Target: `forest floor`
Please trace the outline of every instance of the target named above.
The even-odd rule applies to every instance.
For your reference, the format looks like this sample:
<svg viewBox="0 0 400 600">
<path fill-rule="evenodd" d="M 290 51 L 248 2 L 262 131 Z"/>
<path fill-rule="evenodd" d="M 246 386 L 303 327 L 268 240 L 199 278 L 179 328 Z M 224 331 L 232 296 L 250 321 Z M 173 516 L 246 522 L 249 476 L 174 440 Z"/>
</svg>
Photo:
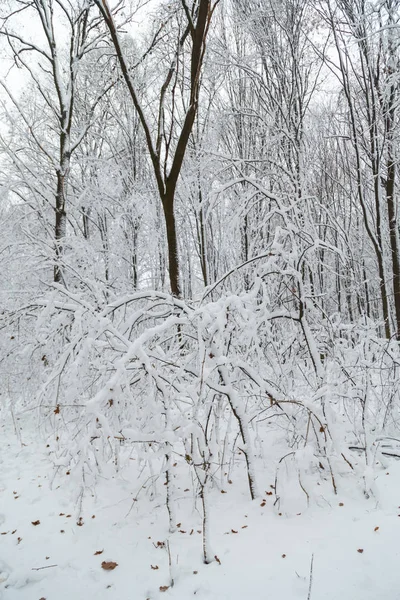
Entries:
<svg viewBox="0 0 400 600">
<path fill-rule="evenodd" d="M 0 598 L 6 600 L 136 600 L 157 599 L 260 600 L 271 598 L 286 600 L 400 600 L 400 461 L 393 460 L 376 475 L 375 496 L 366 501 L 361 490 L 339 485 L 338 492 L 296 513 L 296 509 L 279 514 L 273 506 L 273 497 L 267 493 L 274 478 L 258 474 L 265 482 L 264 500 L 249 501 L 244 489 L 231 484 L 224 494 L 216 489 L 211 498 L 211 544 L 219 560 L 203 565 L 201 551 L 201 517 L 192 494 L 178 488 L 175 503 L 179 524 L 176 533 L 168 534 L 166 511 L 160 499 L 151 501 L 144 494 L 136 503 L 132 500 L 138 492 L 133 473 L 126 471 L 117 476 L 103 475 L 94 489 L 81 494 L 82 486 L 78 474 L 57 478 L 45 443 L 34 428 L 24 424 L 21 441 L 17 439 L 13 425 L 0 408 Z M 167 539 L 171 558 L 170 568 Z"/>
</svg>

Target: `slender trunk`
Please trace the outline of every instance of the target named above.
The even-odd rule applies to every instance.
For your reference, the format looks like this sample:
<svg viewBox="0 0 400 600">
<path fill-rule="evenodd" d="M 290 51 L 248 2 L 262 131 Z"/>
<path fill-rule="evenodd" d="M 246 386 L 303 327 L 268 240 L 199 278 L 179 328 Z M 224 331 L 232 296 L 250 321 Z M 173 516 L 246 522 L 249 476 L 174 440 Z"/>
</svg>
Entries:
<svg viewBox="0 0 400 600">
<path fill-rule="evenodd" d="M 55 212 L 55 254 L 54 277 L 54 282 L 64 285 L 63 269 L 61 265 L 64 249 L 63 245 L 66 233 L 66 222 L 65 199 L 66 177 L 64 169 L 60 169 L 57 173 L 56 209 Z"/>
<path fill-rule="evenodd" d="M 176 222 L 174 207 L 174 195 L 167 196 L 165 194 L 162 199 L 162 204 L 164 213 L 167 237 L 168 256 L 169 266 L 169 273 L 171 292 L 173 296 L 180 297 L 181 295 L 181 290 L 179 278 L 179 265 L 177 239 Z"/>
</svg>

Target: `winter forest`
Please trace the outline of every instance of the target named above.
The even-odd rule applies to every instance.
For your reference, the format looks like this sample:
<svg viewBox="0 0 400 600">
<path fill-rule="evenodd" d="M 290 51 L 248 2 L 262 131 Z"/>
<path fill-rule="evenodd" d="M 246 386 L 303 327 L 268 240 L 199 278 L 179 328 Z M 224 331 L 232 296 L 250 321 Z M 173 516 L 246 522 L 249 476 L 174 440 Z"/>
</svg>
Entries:
<svg viewBox="0 0 400 600">
<path fill-rule="evenodd" d="M 0 550 L 0 598 L 26 600 L 79 599 L 144 600 L 157 599 L 260 600 L 273 596 L 288 600 L 399 600 L 400 416 L 400 224 L 400 3 L 396 0 L 0 0 Z"/>
</svg>

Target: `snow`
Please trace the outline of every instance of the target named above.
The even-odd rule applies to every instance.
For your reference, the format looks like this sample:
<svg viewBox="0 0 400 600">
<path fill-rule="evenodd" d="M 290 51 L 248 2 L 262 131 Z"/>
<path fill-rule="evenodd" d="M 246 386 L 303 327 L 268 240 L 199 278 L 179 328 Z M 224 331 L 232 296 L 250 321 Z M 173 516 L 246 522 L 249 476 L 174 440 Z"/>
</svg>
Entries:
<svg viewBox="0 0 400 600">
<path fill-rule="evenodd" d="M 78 472 L 63 473 L 63 467 L 54 468 L 46 441 L 42 439 L 33 419 L 17 414 L 16 421 L 21 427 L 22 447 L 4 408 L 1 415 L 0 436 L 0 600 L 69 600 L 73 599 L 120 600 L 164 599 L 187 600 L 193 597 L 211 600 L 237 600 L 271 598 L 286 600 L 400 600 L 399 549 L 400 515 L 400 462 L 389 458 L 386 467 L 375 472 L 374 496 L 366 500 L 362 490 L 342 477 L 337 497 L 327 488 L 320 494 L 312 493 L 308 509 L 305 497 L 294 490 L 278 508 L 273 506 L 273 473 L 258 468 L 257 479 L 263 486 L 262 500 L 249 501 L 247 488 L 235 480 L 223 490 L 209 490 L 211 546 L 219 559 L 206 566 L 202 561 L 201 504 L 188 489 L 175 488 L 174 508 L 179 522 L 176 533 L 168 534 L 168 516 L 163 498 L 139 487 L 137 475 L 139 467 L 134 460 L 118 474 L 104 472 L 95 486 L 84 489 Z M 119 565 L 113 570 L 102 570 L 102 561 L 115 561 Z M 162 592 L 159 587 L 171 585 L 171 575 L 175 585 Z M 313 556 L 313 571 L 310 595 L 310 567 Z"/>
</svg>

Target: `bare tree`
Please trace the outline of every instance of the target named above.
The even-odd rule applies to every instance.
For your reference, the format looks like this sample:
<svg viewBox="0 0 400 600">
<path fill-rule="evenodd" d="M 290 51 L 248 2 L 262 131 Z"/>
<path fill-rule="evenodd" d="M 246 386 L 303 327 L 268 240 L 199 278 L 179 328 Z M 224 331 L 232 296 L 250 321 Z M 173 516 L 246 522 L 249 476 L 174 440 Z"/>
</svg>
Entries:
<svg viewBox="0 0 400 600">
<path fill-rule="evenodd" d="M 157 116 L 151 120 L 146 114 L 139 97 L 130 66 L 126 59 L 114 15 L 107 0 L 95 0 L 109 31 L 125 81 L 145 134 L 146 142 L 156 180 L 158 192 L 163 209 L 167 236 L 170 286 L 172 295 L 181 296 L 181 287 L 179 279 L 179 265 L 175 211 L 175 199 L 176 189 L 187 147 L 198 109 L 200 85 L 200 77 L 206 45 L 206 40 L 211 18 L 218 1 L 212 5 L 211 0 L 195 0 L 190 7 L 185 0 L 181 1 L 181 14 L 178 14 L 180 27 L 184 19 L 183 32 L 179 28 L 175 43 L 175 48 L 170 66 L 159 90 Z M 184 116 L 178 132 L 177 129 L 177 109 L 175 96 L 178 92 L 178 72 L 183 69 L 182 56 L 185 50 L 190 53 L 190 70 L 187 103 L 183 102 Z M 166 118 L 166 100 L 168 96 L 170 101 L 170 119 Z M 156 33 L 153 44 L 157 41 L 158 33 Z M 178 13 L 178 5 L 174 10 Z"/>
</svg>

